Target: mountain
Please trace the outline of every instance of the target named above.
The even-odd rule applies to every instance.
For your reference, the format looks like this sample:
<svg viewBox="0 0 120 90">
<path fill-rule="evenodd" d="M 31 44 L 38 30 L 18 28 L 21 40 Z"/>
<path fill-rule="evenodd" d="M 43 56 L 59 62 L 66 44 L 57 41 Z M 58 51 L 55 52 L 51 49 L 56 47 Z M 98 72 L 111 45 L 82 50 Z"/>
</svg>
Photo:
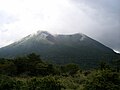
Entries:
<svg viewBox="0 0 120 90">
<path fill-rule="evenodd" d="M 119 55 L 116 53 L 111 49 L 93 39 L 83 34 L 79 33 L 77 33 L 69 35 L 53 35 L 49 33 L 46 31 L 39 31 L 35 34 L 32 34 L 20 40 L 5 47 L 1 48 L 0 49 L 0 57 L 13 57 L 20 56 L 34 52 L 41 55 L 41 59 L 42 57 L 43 59 L 53 63 L 60 64 L 75 63 L 79 64 L 82 68 L 89 68 L 97 66 L 98 63 L 102 60 L 107 62 L 111 62 L 112 60 L 117 59 Z"/>
</svg>

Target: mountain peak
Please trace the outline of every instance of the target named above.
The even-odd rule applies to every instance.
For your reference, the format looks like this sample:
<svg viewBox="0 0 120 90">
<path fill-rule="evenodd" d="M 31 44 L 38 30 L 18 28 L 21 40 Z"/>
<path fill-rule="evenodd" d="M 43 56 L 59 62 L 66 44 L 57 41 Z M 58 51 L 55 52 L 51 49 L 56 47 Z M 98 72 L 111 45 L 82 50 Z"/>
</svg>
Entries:
<svg viewBox="0 0 120 90">
<path fill-rule="evenodd" d="M 43 34 L 50 35 L 50 33 L 46 31 L 39 31 L 41 30 L 37 31 L 36 35 L 37 34 Z"/>
<path fill-rule="evenodd" d="M 29 35 L 28 36 L 24 38 L 19 41 L 7 46 L 0 49 L 0 57 L 14 57 L 34 52 L 40 54 L 42 59 L 47 60 L 49 60 L 57 64 L 61 64 L 76 63 L 83 67 L 87 67 L 85 66 L 92 67 L 93 65 L 97 65 L 98 62 L 100 62 L 100 60 L 105 60 L 111 62 L 115 57 L 117 60 L 118 55 L 111 49 L 107 47 L 102 44 L 91 38 L 86 35 L 79 33 L 65 35 L 63 34 L 59 34 L 56 36 L 53 35 L 46 31 L 37 31 L 36 33 Z"/>
</svg>

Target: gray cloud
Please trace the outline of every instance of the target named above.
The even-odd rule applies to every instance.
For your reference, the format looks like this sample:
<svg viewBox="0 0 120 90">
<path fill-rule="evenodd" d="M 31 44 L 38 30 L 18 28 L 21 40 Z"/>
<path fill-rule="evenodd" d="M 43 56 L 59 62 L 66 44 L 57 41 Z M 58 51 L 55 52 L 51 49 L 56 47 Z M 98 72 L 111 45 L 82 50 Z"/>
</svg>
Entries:
<svg viewBox="0 0 120 90">
<path fill-rule="evenodd" d="M 5 45 L 6 42 L 10 41 L 12 42 L 21 38 L 35 31 L 40 30 L 47 30 L 48 32 L 57 33 L 73 33 L 78 32 L 83 33 L 95 39 L 108 46 L 112 48 L 120 51 L 120 39 L 119 41 L 120 35 L 120 0 L 22 0 L 24 1 L 18 0 L 19 1 L 13 0 L 7 0 L 8 4 L 4 1 L 0 1 L 0 42 L 4 42 L 5 43 L 0 45 L 1 46 Z M 18 20 L 14 19 L 18 17 Z"/>
<path fill-rule="evenodd" d="M 80 9 L 81 5 L 82 4 L 83 4 L 92 9 L 93 9 L 93 11 L 89 11 L 87 8 L 87 10 L 83 9 L 93 21 L 94 23 L 95 21 L 96 25 L 94 25 L 92 29 L 91 25 L 88 29 L 87 27 L 86 33 L 97 40 L 98 40 L 104 44 L 112 48 L 120 51 L 120 39 L 119 41 L 120 35 L 120 1 L 118 0 L 71 0 L 78 9 Z"/>
</svg>

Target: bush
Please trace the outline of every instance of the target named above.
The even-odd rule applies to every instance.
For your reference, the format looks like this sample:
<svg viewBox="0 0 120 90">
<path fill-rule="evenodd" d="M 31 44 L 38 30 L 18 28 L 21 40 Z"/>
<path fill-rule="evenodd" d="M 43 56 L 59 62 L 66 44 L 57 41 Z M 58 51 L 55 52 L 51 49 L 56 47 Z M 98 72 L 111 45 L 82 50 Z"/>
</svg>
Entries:
<svg viewBox="0 0 120 90">
<path fill-rule="evenodd" d="M 115 72 L 113 72 L 109 70 L 97 70 L 99 71 L 95 71 L 93 72 L 89 75 L 85 85 L 85 90 L 120 90 L 120 81 L 119 74 Z"/>
<path fill-rule="evenodd" d="M 0 75 L 0 90 L 28 90 L 27 87 L 26 82 L 14 79 L 11 77 L 3 75 Z"/>
<path fill-rule="evenodd" d="M 61 66 L 61 69 L 62 73 L 65 73 L 72 76 L 77 73 L 78 69 L 79 71 L 79 66 L 75 64 L 71 63 L 72 64 L 66 64 L 68 65 Z"/>
<path fill-rule="evenodd" d="M 13 62 L 12 63 L 12 59 L 11 61 L 5 60 L 3 61 L 5 62 L 0 62 L 0 74 L 2 74 L 12 76 L 16 75 L 16 73 L 17 71 L 15 66 Z"/>
<path fill-rule="evenodd" d="M 28 82 L 28 86 L 29 90 L 61 90 L 62 87 L 59 82 L 56 78 L 51 76 L 46 76 L 48 77 L 38 78 L 33 78 L 29 81 Z"/>
<path fill-rule="evenodd" d="M 17 82 L 13 79 L 7 76 L 1 75 L 0 76 L 0 90 L 11 90 L 15 89 L 16 83 Z"/>
</svg>

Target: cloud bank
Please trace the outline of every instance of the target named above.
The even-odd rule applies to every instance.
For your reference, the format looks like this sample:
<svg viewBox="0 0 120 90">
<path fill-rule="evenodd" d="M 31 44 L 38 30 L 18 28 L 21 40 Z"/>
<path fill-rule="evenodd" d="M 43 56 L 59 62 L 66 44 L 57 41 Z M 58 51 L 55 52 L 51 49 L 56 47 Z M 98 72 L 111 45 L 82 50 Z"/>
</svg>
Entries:
<svg viewBox="0 0 120 90">
<path fill-rule="evenodd" d="M 48 32 L 55 33 L 65 33 L 65 34 L 78 32 L 83 33 L 95 39 L 112 48 L 116 50 L 120 51 L 120 39 L 119 41 L 120 35 L 120 0 L 70 0 L 0 0 L 0 43 L 0 47 L 4 46 L 21 38 L 31 33 L 35 32 L 39 30 L 47 30 Z"/>
</svg>

